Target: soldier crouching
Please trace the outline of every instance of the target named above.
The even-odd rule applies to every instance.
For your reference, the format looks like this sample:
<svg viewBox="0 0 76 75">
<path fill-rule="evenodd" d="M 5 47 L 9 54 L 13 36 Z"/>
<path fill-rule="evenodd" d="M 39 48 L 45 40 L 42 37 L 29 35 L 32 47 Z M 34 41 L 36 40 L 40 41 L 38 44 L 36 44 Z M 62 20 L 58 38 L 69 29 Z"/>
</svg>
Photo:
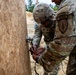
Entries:
<svg viewBox="0 0 76 75">
<path fill-rule="evenodd" d="M 32 56 L 34 60 L 42 65 L 41 62 L 42 64 L 41 58 L 44 59 L 40 56 L 44 55 L 41 53 L 45 52 L 45 48 L 40 48 L 39 45 L 41 40 L 42 34 L 44 36 L 44 40 L 47 46 L 52 40 L 53 42 L 55 30 L 55 24 L 54 17 L 55 15 L 53 9 L 49 7 L 49 5 L 45 3 L 40 3 L 36 5 L 33 11 L 33 15 L 35 22 L 35 34 L 33 38 L 33 48 L 30 48 L 30 50 L 32 54 Z M 56 68 L 55 66 L 55 69 L 50 72 L 50 75 L 57 75 L 59 68 L 59 63 Z M 44 75 L 48 75 L 48 72 L 45 68 L 44 71 L 45 69 Z M 43 62 L 45 66 L 47 64 Z"/>
</svg>

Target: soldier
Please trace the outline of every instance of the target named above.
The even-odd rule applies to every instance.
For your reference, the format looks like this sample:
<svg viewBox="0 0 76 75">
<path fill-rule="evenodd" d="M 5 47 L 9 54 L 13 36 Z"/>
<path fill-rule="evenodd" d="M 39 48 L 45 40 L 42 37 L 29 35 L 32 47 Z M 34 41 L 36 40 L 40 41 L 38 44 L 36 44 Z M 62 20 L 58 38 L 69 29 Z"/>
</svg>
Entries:
<svg viewBox="0 0 76 75">
<path fill-rule="evenodd" d="M 58 25 L 59 31 L 61 31 L 62 35 L 64 35 L 66 33 L 65 38 L 66 36 L 70 36 L 71 35 L 71 39 L 69 40 L 71 44 L 70 45 L 73 45 L 73 48 L 69 56 L 69 61 L 67 66 L 67 70 L 66 73 L 67 75 L 76 75 L 76 51 L 75 51 L 76 50 L 76 43 L 75 43 L 76 42 L 76 4 L 75 3 L 76 3 L 76 0 L 52 0 L 52 2 L 55 2 L 57 5 L 59 5 L 59 11 L 58 11 L 58 15 L 61 15 L 61 17 L 63 17 L 63 21 L 62 18 L 59 17 L 57 19 L 58 24 L 60 24 L 60 25 Z M 64 18 L 63 15 L 68 16 Z M 66 33 L 68 29 L 69 32 L 68 33 Z M 58 36 L 60 35 L 60 32 L 58 33 Z M 63 25 L 63 26 L 60 26 L 60 25 Z M 73 41 L 70 40 L 73 40 Z M 72 42 L 75 41 L 75 42 Z M 65 24 L 65 26 L 64 25 Z M 62 27 L 64 27 L 62 28 Z M 63 13 L 62 12 L 63 12 Z M 65 13 L 64 13 L 65 12 Z M 65 14 L 66 14 L 66 15 Z M 59 18 L 60 18 L 60 19 Z M 61 20 L 62 20 L 62 21 Z M 65 22 L 65 23 L 64 23 Z"/>
<path fill-rule="evenodd" d="M 73 55 L 74 58 L 70 61 L 69 59 L 69 63 L 70 67 L 69 65 L 67 72 L 67 75 L 74 75 L 76 74 L 75 71 L 76 73 L 75 69 L 76 70 L 74 66 L 76 65 L 76 61 L 75 63 L 76 57 L 74 57 L 76 55 L 75 53 L 76 45 L 76 28 L 75 30 L 76 22 L 76 11 L 75 2 L 73 2 L 69 0 L 51 0 L 54 2 L 58 5 L 59 5 L 59 10 L 56 15 L 57 15 L 56 18 L 56 22 L 55 35 L 53 41 L 50 42 L 45 49 L 45 51 L 41 54 L 38 56 L 37 61 L 40 65 L 42 65 L 45 70 L 45 71 L 50 72 L 54 71 L 59 64 L 70 54 L 70 58 L 71 60 Z"/>
<path fill-rule="evenodd" d="M 49 7 L 50 6 L 45 3 L 40 3 L 36 5 L 33 11 L 33 15 L 35 22 L 35 34 L 33 38 L 33 48 L 30 48 L 30 51 L 34 51 L 32 53 L 32 55 L 34 59 L 34 60 L 38 61 L 37 60 L 38 55 L 40 55 L 39 53 L 37 56 L 36 54 L 40 52 L 42 53 L 44 50 L 44 49 L 40 51 L 40 47 L 39 49 L 37 49 L 39 46 L 41 40 L 42 34 L 44 36 L 44 40 L 47 45 L 49 45 L 47 44 L 51 41 L 53 41 L 55 29 L 55 25 L 54 18 L 55 15 L 53 9 Z M 50 73 L 50 75 L 57 75 L 58 71 L 59 68 L 57 67 L 54 71 Z M 48 73 L 45 72 L 44 75 L 48 75 Z"/>
</svg>

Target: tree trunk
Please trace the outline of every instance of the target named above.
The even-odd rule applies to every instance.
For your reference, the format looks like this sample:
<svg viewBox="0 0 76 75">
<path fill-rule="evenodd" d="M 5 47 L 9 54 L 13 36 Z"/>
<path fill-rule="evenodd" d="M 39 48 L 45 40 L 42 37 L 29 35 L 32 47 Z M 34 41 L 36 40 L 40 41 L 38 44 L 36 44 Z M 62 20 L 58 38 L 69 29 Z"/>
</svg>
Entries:
<svg viewBox="0 0 76 75">
<path fill-rule="evenodd" d="M 27 27 L 26 22 L 25 7 L 24 0 L 0 0 L 0 75 L 31 75 L 31 71 L 30 64 L 29 56 L 27 48 L 27 44 L 25 38 L 27 34 Z"/>
</svg>

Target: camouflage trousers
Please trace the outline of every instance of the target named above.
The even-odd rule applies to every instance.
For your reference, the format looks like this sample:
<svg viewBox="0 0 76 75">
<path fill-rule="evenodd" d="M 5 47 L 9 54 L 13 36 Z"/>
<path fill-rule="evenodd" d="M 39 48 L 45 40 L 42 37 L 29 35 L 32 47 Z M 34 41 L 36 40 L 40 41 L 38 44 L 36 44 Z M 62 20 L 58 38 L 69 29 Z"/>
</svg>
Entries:
<svg viewBox="0 0 76 75">
<path fill-rule="evenodd" d="M 76 75 L 76 45 L 71 52 L 69 56 L 69 61 L 67 66 L 66 75 Z"/>
</svg>

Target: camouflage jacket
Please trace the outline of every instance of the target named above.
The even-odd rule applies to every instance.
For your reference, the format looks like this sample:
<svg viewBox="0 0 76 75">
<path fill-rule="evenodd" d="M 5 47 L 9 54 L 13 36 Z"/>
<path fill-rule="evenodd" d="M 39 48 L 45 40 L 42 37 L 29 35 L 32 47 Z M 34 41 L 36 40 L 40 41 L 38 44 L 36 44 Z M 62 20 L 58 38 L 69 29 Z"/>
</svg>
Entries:
<svg viewBox="0 0 76 75">
<path fill-rule="evenodd" d="M 69 6 L 69 12 L 68 10 L 69 14 L 73 13 L 73 27 L 74 25 L 73 29 L 74 33 L 72 34 L 76 34 L 76 0 L 63 0 L 59 6 L 59 10 L 65 7 L 65 6 Z"/>
<path fill-rule="evenodd" d="M 55 35 L 54 39 L 53 44 L 49 44 L 52 45 L 53 45 L 54 49 L 55 50 L 61 54 L 62 55 L 69 55 L 69 54 L 72 50 L 76 44 L 76 3 L 75 5 L 76 1 L 74 0 L 62 0 L 61 4 L 59 5 L 59 9 L 57 13 L 56 20 L 56 24 Z M 50 48 L 53 46 L 49 46 Z"/>
</svg>

